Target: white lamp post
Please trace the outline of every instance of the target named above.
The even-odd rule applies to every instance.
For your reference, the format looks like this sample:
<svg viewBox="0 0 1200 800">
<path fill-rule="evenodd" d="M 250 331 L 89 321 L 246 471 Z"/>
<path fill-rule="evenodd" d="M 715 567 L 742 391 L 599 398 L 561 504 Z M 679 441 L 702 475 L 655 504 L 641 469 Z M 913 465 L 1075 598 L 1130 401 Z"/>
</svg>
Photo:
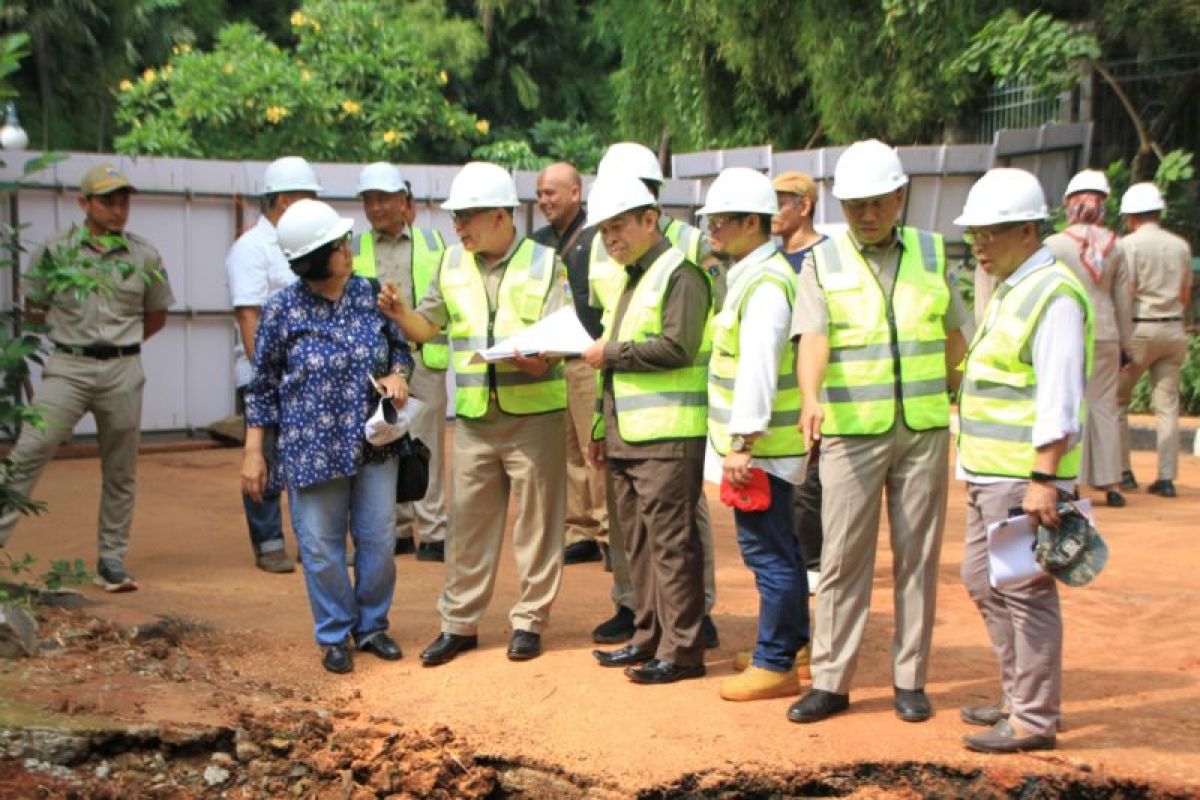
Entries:
<svg viewBox="0 0 1200 800">
<path fill-rule="evenodd" d="M 20 125 L 14 103 L 10 101 L 5 105 L 5 121 L 3 126 L 0 130 L 0 147 L 6 150 L 23 150 L 27 148 L 29 143 L 28 135 Z"/>
</svg>

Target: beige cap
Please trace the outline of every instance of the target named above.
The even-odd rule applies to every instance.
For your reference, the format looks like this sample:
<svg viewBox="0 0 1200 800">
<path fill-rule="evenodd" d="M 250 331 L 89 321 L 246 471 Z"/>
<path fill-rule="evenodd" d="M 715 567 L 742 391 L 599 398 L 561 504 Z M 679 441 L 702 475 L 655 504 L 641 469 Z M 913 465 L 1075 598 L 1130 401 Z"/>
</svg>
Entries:
<svg viewBox="0 0 1200 800">
<path fill-rule="evenodd" d="M 84 196 L 105 195 L 123 189 L 131 191 L 136 191 L 123 172 L 108 164 L 94 167 L 85 174 L 80 185 L 81 192 Z"/>
<path fill-rule="evenodd" d="M 775 177 L 772 182 L 775 191 L 796 194 L 801 196 L 816 197 L 816 186 L 814 180 L 809 174 L 797 171 L 788 171 Z"/>
</svg>

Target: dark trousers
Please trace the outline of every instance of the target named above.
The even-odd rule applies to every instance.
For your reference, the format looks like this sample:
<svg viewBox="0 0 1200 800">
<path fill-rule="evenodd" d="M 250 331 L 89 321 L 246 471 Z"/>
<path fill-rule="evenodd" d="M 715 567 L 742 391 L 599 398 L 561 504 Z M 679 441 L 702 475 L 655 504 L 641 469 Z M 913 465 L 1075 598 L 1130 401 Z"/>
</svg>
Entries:
<svg viewBox="0 0 1200 800">
<path fill-rule="evenodd" d="M 682 666 L 694 666 L 703 663 L 704 649 L 700 623 L 704 612 L 704 573 L 703 552 L 695 511 L 702 485 L 703 457 L 686 457 L 678 459 L 610 459 L 608 464 L 611 474 L 617 523 L 625 533 L 636 602 L 635 631 L 631 645 L 661 660 Z"/>
<path fill-rule="evenodd" d="M 800 543 L 793 530 L 793 485 L 768 473 L 771 495 L 771 506 L 763 511 L 745 511 L 733 509 L 739 547 L 745 564 L 754 574 L 760 600 L 757 641 L 752 660 L 754 666 L 783 673 L 792 669 L 796 652 L 810 638 L 807 573 Z"/>
<path fill-rule="evenodd" d="M 815 441 L 806 463 L 805 480 L 794 489 L 794 529 L 800 543 L 807 570 L 820 571 L 823 534 L 821 514 L 822 494 L 818 465 L 819 459 L 819 443 Z"/>
<path fill-rule="evenodd" d="M 256 556 L 284 549 L 284 535 L 279 491 L 264 490 L 261 502 L 255 502 L 249 495 L 243 494 L 242 499 L 251 543 Z M 237 388 L 236 407 L 239 414 L 244 412 L 244 388 Z M 263 453 L 269 461 L 274 462 L 274 453 Z M 264 440 L 264 449 L 268 446 Z"/>
</svg>

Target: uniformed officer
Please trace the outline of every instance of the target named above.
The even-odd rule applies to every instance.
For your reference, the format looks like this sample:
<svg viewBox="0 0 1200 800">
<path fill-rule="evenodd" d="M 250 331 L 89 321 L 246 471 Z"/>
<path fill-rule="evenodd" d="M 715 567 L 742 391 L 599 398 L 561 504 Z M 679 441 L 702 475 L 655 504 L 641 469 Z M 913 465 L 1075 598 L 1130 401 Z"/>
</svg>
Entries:
<svg viewBox="0 0 1200 800">
<path fill-rule="evenodd" d="M 285 156 L 271 163 L 264 172 L 261 215 L 255 225 L 243 233 L 231 248 L 225 262 L 227 282 L 235 315 L 235 363 L 238 411 L 242 410 L 245 388 L 251 381 L 254 342 L 262 309 L 268 298 L 297 279 L 278 245 L 276 225 L 288 207 L 298 200 L 315 198 L 321 187 L 314 171 L 307 161 L 297 156 Z M 264 491 L 259 502 L 243 492 L 243 505 L 257 567 L 269 573 L 291 573 L 295 565 L 285 550 L 282 515 L 278 490 Z"/>
<path fill-rule="evenodd" d="M 1011 508 L 1020 507 L 1037 523 L 1057 528 L 1059 491 L 1071 492 L 1079 474 L 1085 385 L 1092 361 L 1094 313 L 1087 291 L 1071 269 L 1040 243 L 1039 223 L 1048 216 L 1043 190 L 1035 177 L 1022 169 L 991 169 L 971 188 L 957 225 L 967 228 L 966 237 L 980 266 L 996 279 L 997 285 L 966 358 L 959 403 L 958 478 L 967 481 L 968 506 L 962 575 L 969 594 L 980 610 L 1000 666 L 1002 699 L 992 704 L 961 709 L 963 721 L 990 729 L 964 738 L 967 747 L 980 752 L 1001 753 L 1054 748 L 1061 711 L 1063 629 L 1056 582 L 1048 573 L 1000 589 L 990 582 L 987 525 L 1009 518 Z"/>
<path fill-rule="evenodd" d="M 447 542 L 445 585 L 438 605 L 443 632 L 420 654 L 424 666 L 440 665 L 477 646 L 477 627 L 493 590 L 511 495 L 517 510 L 513 539 L 520 595 L 509 616 L 513 630 L 507 658 L 520 662 L 541 654 L 541 636 L 561 582 L 565 493 L 564 449 L 566 393 L 562 364 L 542 355 L 521 356 L 485 364 L 472 363 L 473 354 L 504 339 L 562 307 L 566 299 L 566 273 L 553 251 L 517 234 L 512 211 L 519 203 L 513 178 L 495 163 L 471 162 L 456 175 L 443 208 L 452 213 L 461 244 L 449 247 L 426 294 L 414 311 L 394 286 L 385 286 L 379 303 L 413 342 L 429 342 L 445 330 L 450 339 L 456 382 L 453 507 L 454 533 Z"/>
<path fill-rule="evenodd" d="M 36 399 L 46 426 L 24 425 L 11 455 L 15 466 L 7 482 L 12 490 L 28 497 L 55 450 L 84 415 L 91 411 L 96 423 L 102 470 L 102 488 L 98 530 L 99 552 L 96 583 L 111 593 L 139 588 L 124 566 L 136 493 L 136 463 L 140 434 L 142 392 L 145 378 L 140 357 L 141 344 L 163 328 L 174 299 L 159 252 L 144 239 L 125 230 L 133 187 L 123 173 L 108 164 L 89 169 L 81 181 L 78 203 L 85 216 L 84 223 L 54 234 L 32 254 L 24 281 L 29 320 L 46 324 L 52 350 L 43 369 L 43 383 Z M 85 271 L 97 277 L 106 289 L 81 296 L 72 289 L 53 288 L 55 279 L 65 270 Z M 9 539 L 21 513 L 9 510 L 0 521 L 0 547 Z"/>
<path fill-rule="evenodd" d="M 614 583 L 612 598 L 616 606 L 616 614 L 593 629 L 593 640 L 598 643 L 621 643 L 633 635 L 635 601 L 624 534 L 610 523 L 609 534 L 610 554 Z M 701 230 L 659 210 L 658 224 L 660 233 L 691 262 L 700 265 L 709 277 L 715 309 L 724 297 L 725 279 L 720 263 L 714 259 Z M 597 168 L 597 177 L 609 174 L 632 174 L 643 182 L 657 203 L 664 176 L 657 158 L 646 146 L 633 142 L 617 142 L 607 149 Z M 705 594 L 705 610 L 702 622 L 706 648 L 713 649 L 719 646 L 719 635 L 711 616 L 715 595 L 715 563 L 713 558 L 712 535 L 707 500 L 701 492 L 696 510 L 704 554 Z M 598 275 L 622 275 L 625 269 L 608 257 L 601 236 L 594 236 L 588 270 L 591 281 L 593 302 L 602 307 L 614 307 L 617 297 L 605 297 L 601 294 L 609 281 L 591 279 Z M 614 513 L 610 506 L 610 521 Z"/>
<path fill-rule="evenodd" d="M 1120 417 L 1124 475 L 1123 488 L 1136 489 L 1137 483 L 1131 469 L 1128 424 L 1128 409 L 1133 390 L 1142 374 L 1149 371 L 1152 394 L 1151 401 L 1157 420 L 1157 478 L 1148 488 L 1149 493 L 1175 498 L 1174 479 L 1176 475 L 1179 445 L 1178 421 L 1180 368 L 1186 356 L 1188 343 L 1187 330 L 1192 326 L 1191 313 L 1192 262 L 1190 247 L 1185 240 L 1163 229 L 1159 224 L 1165 201 L 1154 183 L 1137 183 L 1123 194 L 1120 210 L 1129 232 L 1122 240 L 1133 276 L 1134 294 L 1133 320 L 1135 324 L 1130 352 L 1131 363 L 1122 375 L 1119 390 Z"/>
<path fill-rule="evenodd" d="M 798 373 L 803 394 L 802 423 L 806 441 L 821 438 L 820 472 L 824 542 L 813 629 L 812 652 L 813 689 L 788 710 L 792 722 L 815 722 L 849 707 L 849 691 L 869 611 L 882 495 L 886 486 L 894 582 L 893 684 L 895 713 L 906 721 L 924 721 L 933 711 L 924 691 L 931 643 L 947 487 L 949 404 L 947 391 L 956 383 L 954 370 L 965 350 L 966 311 L 948 276 L 941 235 L 897 224 L 904 207 L 908 178 L 895 150 L 876 139 L 852 144 L 837 161 L 832 192 L 840 201 L 850 229 L 813 248 L 812 268 L 800 271 L 792 334 L 801 336 Z"/>
<path fill-rule="evenodd" d="M 708 325 L 712 311 L 711 288 L 700 268 L 671 246 L 659 231 L 657 202 L 637 176 L 612 171 L 597 178 L 588 198 L 588 223 L 598 225 L 608 256 L 624 269 L 591 279 L 605 282 L 604 301 L 604 337 L 583 351 L 584 361 L 601 372 L 598 413 L 593 433 L 592 462 L 605 464 L 611 475 L 613 521 L 625 534 L 636 602 L 635 631 L 629 645 L 611 652 L 597 650 L 592 654 L 603 667 L 625 667 L 625 675 L 636 684 L 664 684 L 705 675 L 701 621 L 704 613 L 703 558 L 695 511 L 701 493 L 706 413 L 705 391 L 709 350 Z"/>
<path fill-rule="evenodd" d="M 797 424 L 801 402 L 795 371 L 796 349 L 789 335 L 796 279 L 792 266 L 771 240 L 772 217 L 780 208 L 771 179 L 751 169 L 736 167 L 723 170 L 710 187 L 701 214 L 707 215 L 709 235 L 715 251 L 738 260 L 728 273 L 728 289 L 722 309 L 714 318 L 708 384 L 708 445 L 705 458 L 705 479 L 744 488 L 756 471 L 764 474 L 769 498 L 765 509 L 733 508 L 738 542 L 746 566 L 753 571 L 759 595 L 757 644 L 743 674 L 724 681 L 719 691 L 723 700 L 744 701 L 797 696 L 799 689 L 795 654 L 809 639 L 808 588 L 804 554 L 794 529 L 793 486 L 804 479 L 804 441 Z"/>
<path fill-rule="evenodd" d="M 425 294 L 445 250 L 441 234 L 435 230 L 411 226 L 407 218 L 413 200 L 400 169 L 383 161 L 363 167 L 358 180 L 358 194 L 371 229 L 355 239 L 354 274 L 394 285 L 413 308 Z M 402 554 L 415 552 L 420 561 L 442 561 L 448 525 L 443 486 L 445 421 L 448 398 L 445 371 L 449 364 L 449 347 L 445 336 L 440 334 L 414 352 L 415 367 L 409 386 L 410 395 L 419 401 L 410 424 L 410 433 L 427 445 L 431 452 L 428 489 L 424 500 L 397 505 L 395 553 Z M 419 531 L 420 545 L 414 548 L 413 527 Z"/>
</svg>

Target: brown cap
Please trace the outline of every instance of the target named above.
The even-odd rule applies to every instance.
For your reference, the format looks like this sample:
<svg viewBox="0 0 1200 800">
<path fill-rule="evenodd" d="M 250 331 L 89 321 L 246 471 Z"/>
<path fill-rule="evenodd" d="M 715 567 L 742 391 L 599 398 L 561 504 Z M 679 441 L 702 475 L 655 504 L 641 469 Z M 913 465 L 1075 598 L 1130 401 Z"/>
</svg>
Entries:
<svg viewBox="0 0 1200 800">
<path fill-rule="evenodd" d="M 794 193 L 801 196 L 816 197 L 816 188 L 814 180 L 809 174 L 796 171 L 789 171 L 776 176 L 773 180 L 773 186 L 776 192 Z"/>
<path fill-rule="evenodd" d="M 105 195 L 123 189 L 131 191 L 136 191 L 123 172 L 111 165 L 106 164 L 94 167 L 85 174 L 80 185 L 81 192 L 84 196 Z"/>
</svg>

